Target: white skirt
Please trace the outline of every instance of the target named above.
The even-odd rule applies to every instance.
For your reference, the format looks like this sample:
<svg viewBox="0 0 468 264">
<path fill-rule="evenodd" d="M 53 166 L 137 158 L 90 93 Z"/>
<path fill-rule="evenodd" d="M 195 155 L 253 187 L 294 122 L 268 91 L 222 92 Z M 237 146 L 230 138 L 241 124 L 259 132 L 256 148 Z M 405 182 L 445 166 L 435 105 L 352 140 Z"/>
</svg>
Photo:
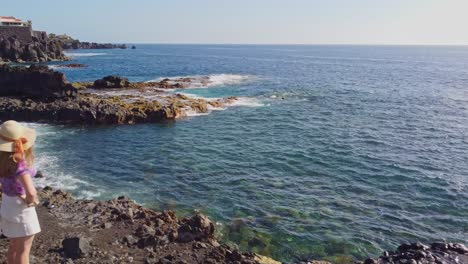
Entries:
<svg viewBox="0 0 468 264">
<path fill-rule="evenodd" d="M 41 231 L 35 207 L 28 207 L 25 203 L 21 198 L 17 196 L 13 197 L 2 194 L 2 201 L 0 209 L 0 230 L 6 237 L 10 238 L 14 238 L 30 236 L 38 233 Z"/>
</svg>

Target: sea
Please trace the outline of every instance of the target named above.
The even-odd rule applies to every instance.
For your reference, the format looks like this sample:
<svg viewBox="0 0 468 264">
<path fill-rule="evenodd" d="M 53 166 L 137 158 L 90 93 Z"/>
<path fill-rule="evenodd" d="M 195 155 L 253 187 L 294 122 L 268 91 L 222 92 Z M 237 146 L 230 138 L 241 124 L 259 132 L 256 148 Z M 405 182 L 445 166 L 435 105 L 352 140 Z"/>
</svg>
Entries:
<svg viewBox="0 0 468 264">
<path fill-rule="evenodd" d="M 378 256 L 385 250 L 394 250 L 400 243 L 443 241 L 468 243 L 468 46 L 363 46 L 341 45 L 162 45 L 136 44 L 136 49 L 76 50 L 66 52 L 77 63 L 86 64 L 85 68 L 60 68 L 65 62 L 51 62 L 48 66 L 65 73 L 69 81 L 93 81 L 107 75 L 126 76 L 132 81 L 147 81 L 178 77 L 208 77 L 209 85 L 194 85 L 190 88 L 170 91 L 201 98 L 239 97 L 234 105 L 204 114 L 193 113 L 186 118 L 154 124 L 102 126 L 97 127 L 29 124 L 38 130 L 37 165 L 46 177 L 35 181 L 40 186 L 48 185 L 69 191 L 77 198 L 106 200 L 124 195 L 147 207 L 157 210 L 175 210 L 181 218 L 200 211 L 216 222 L 218 236 L 224 243 L 285 261 L 321 259 L 342 263 Z"/>
</svg>

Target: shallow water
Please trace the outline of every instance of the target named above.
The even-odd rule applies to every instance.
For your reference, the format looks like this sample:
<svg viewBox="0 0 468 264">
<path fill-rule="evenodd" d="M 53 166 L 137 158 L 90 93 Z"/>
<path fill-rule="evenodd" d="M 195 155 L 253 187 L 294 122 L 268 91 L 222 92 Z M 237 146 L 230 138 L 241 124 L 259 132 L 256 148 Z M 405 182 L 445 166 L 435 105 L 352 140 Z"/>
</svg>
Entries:
<svg viewBox="0 0 468 264">
<path fill-rule="evenodd" d="M 75 69 L 57 69 L 66 73 L 70 81 L 91 81 L 109 74 L 124 75 L 135 81 L 147 81 L 165 77 L 204 76 L 209 75 L 216 80 L 216 85 L 179 91 L 201 97 L 241 96 L 243 100 L 237 106 L 205 115 L 159 124 L 86 128 L 45 125 L 34 125 L 40 132 L 38 147 L 39 165 L 48 177 L 38 182 L 70 190 L 78 197 L 105 199 L 124 194 L 143 204 L 158 209 L 176 209 L 182 215 L 198 209 L 217 221 L 224 240 L 282 260 L 327 256 L 335 260 L 373 256 L 402 242 L 441 240 L 468 242 L 468 47 L 308 46 L 166 45 L 137 45 L 137 50 L 93 50 L 73 51 L 72 57 L 90 67 Z"/>
</svg>

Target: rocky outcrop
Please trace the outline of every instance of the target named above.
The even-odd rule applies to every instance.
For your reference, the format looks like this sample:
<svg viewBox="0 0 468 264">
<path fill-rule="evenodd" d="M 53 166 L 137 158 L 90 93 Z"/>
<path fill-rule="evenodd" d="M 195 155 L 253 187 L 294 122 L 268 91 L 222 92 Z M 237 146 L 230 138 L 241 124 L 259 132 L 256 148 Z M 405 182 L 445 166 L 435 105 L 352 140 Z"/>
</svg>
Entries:
<svg viewBox="0 0 468 264">
<path fill-rule="evenodd" d="M 78 63 L 71 63 L 67 64 L 57 65 L 53 66 L 56 68 L 83 68 L 88 67 L 87 65 Z"/>
<path fill-rule="evenodd" d="M 48 123 L 71 124 L 103 125 L 108 124 L 122 124 L 153 123 L 174 119 L 186 116 L 186 110 L 189 109 L 198 113 L 205 113 L 209 111 L 209 105 L 214 104 L 224 104 L 236 99 L 221 99 L 211 102 L 200 99 L 195 99 L 184 97 L 182 98 L 177 95 L 166 96 L 162 102 L 146 100 L 142 99 L 134 101 L 128 102 L 124 98 L 116 97 L 106 97 L 90 94 L 83 94 L 76 98 L 63 98 L 51 100 L 38 100 L 22 98 L 0 97 L 0 120 L 14 119 L 20 121 L 41 122 Z"/>
<path fill-rule="evenodd" d="M 118 76 L 109 76 L 99 79 L 93 82 L 77 82 L 76 84 L 81 87 L 87 88 L 98 89 L 125 88 L 132 89 L 140 89 L 150 87 L 154 88 L 167 89 L 183 89 L 195 87 L 204 87 L 208 86 L 212 84 L 212 82 L 208 76 L 185 77 L 181 78 L 165 78 L 159 81 L 135 82 L 129 82 L 127 78 L 125 78 Z"/>
<path fill-rule="evenodd" d="M 105 44 L 90 42 L 80 42 L 69 37 L 65 38 L 62 38 L 53 34 L 49 35 L 46 32 L 34 31 L 31 37 L 32 41 L 26 41 L 16 36 L 2 36 L 0 33 L 0 62 L 36 62 L 59 61 L 69 60 L 69 58 L 64 55 L 63 51 L 66 49 L 114 49 L 116 48 L 125 49 L 128 47 L 124 44 L 118 45 L 109 43 Z"/>
<path fill-rule="evenodd" d="M 68 83 L 64 74 L 62 73 L 51 70 L 46 66 L 33 65 L 27 68 L 25 67 L 12 67 L 5 65 L 0 65 L 0 96 L 10 96 L 34 98 L 47 98 L 70 97 L 76 96 L 77 90 L 72 85 Z"/>
<path fill-rule="evenodd" d="M 123 87 L 116 90 L 128 90 L 131 95 L 117 95 L 113 96 L 93 90 L 88 91 L 85 86 L 80 86 L 80 91 L 74 86 L 79 86 L 67 82 L 64 74 L 47 68 L 43 66 L 33 65 L 28 68 L 3 65 L 0 69 L 0 120 L 14 119 L 20 121 L 55 123 L 78 124 L 98 125 L 103 124 L 121 124 L 152 123 L 187 116 L 188 112 L 207 113 L 211 107 L 221 107 L 234 101 L 235 98 L 208 100 L 192 98 L 179 94 L 164 93 L 145 83 L 130 83 L 128 79 L 114 76 L 107 77 L 97 82 L 97 86 L 114 87 Z M 149 99 L 138 94 L 151 95 Z"/>
<path fill-rule="evenodd" d="M 62 48 L 65 49 L 127 49 L 127 46 L 124 44 L 99 43 L 91 42 L 81 42 L 78 40 L 71 40 L 69 41 L 62 41 Z"/>
<path fill-rule="evenodd" d="M 120 88 L 123 88 L 130 87 L 130 83 L 128 79 L 129 78 L 125 78 L 118 76 L 106 76 L 105 78 L 99 79 L 94 82 L 92 87 L 98 89 Z"/>
<path fill-rule="evenodd" d="M 32 37 L 32 42 L 25 43 L 20 41 L 15 37 L 4 38 L 0 36 L 0 62 L 41 62 L 63 60 L 69 59 L 64 55 L 62 46 L 60 42 L 52 39 L 48 39 L 46 35 L 39 35 L 39 37 Z"/>
<path fill-rule="evenodd" d="M 360 263 L 369 264 L 382 264 L 405 263 L 412 263 L 416 264 L 420 263 L 455 264 L 463 264 L 468 263 L 468 249 L 464 244 L 450 243 L 433 243 L 429 246 L 418 242 L 410 244 L 403 244 L 399 246 L 395 252 L 384 252 L 383 255 L 376 259 L 368 259 Z"/>
</svg>

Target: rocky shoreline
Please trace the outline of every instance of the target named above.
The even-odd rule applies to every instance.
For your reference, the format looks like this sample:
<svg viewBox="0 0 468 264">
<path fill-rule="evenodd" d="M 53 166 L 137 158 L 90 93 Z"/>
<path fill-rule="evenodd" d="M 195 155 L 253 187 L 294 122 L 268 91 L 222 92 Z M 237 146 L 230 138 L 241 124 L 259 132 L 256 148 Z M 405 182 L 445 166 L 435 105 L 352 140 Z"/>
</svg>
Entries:
<svg viewBox="0 0 468 264">
<path fill-rule="evenodd" d="M 254 253 L 244 252 L 221 243 L 217 240 L 215 226 L 207 217 L 199 213 L 187 218 L 180 218 L 172 211 L 157 212 L 143 207 L 125 197 L 120 197 L 107 201 L 81 200 L 72 198 L 69 193 L 46 187 L 39 192 L 41 204 L 36 208 L 43 230 L 37 237 L 32 250 L 32 263 L 145 263 L 149 264 L 156 263 L 193 263 L 280 264 L 280 262 Z M 464 244 L 434 243 L 429 246 L 419 243 L 403 244 L 394 252 L 384 252 L 379 258 L 352 262 L 368 264 L 412 263 L 463 264 L 468 263 L 468 249 Z M 5 257 L 8 242 L 6 238 L 0 236 L 0 263 L 5 263 Z M 329 264 L 329 262 L 316 260 L 302 260 L 294 263 Z"/>
<path fill-rule="evenodd" d="M 143 207 L 125 197 L 121 197 L 108 201 L 74 200 L 69 193 L 47 187 L 38 193 L 42 203 L 36 208 L 43 230 L 37 237 L 32 250 L 31 263 L 149 263 L 243 263 L 247 264 L 260 263 L 278 263 L 268 258 L 251 253 L 244 253 L 225 245 L 220 244 L 215 237 L 215 226 L 206 216 L 198 213 L 189 218 L 180 218 L 172 211 L 157 212 Z M 8 241 L 3 236 L 0 240 L 0 263 L 5 263 L 5 257 Z"/>
<path fill-rule="evenodd" d="M 71 60 L 64 54 L 64 50 L 89 49 L 127 49 L 126 44 L 97 43 L 93 42 L 82 42 L 65 35 L 57 36 L 54 34 L 48 34 L 45 32 L 41 32 L 32 36 L 32 41 L 26 42 L 15 36 L 6 37 L 0 35 L 0 63 L 8 63 L 12 62 L 16 63 L 33 62 L 64 61 Z"/>
<path fill-rule="evenodd" d="M 63 73 L 54 71 L 44 66 L 33 65 L 27 68 L 2 65 L 0 69 L 0 120 L 14 119 L 20 121 L 86 125 L 132 124 L 161 122 L 188 116 L 192 113 L 207 113 L 212 109 L 221 109 L 231 104 L 238 99 L 233 97 L 211 100 L 194 98 L 180 94 L 169 93 L 167 89 L 185 88 L 186 83 L 179 80 L 163 80 L 159 82 L 129 82 L 128 79 L 115 76 L 110 76 L 88 83 L 69 83 Z"/>
</svg>

